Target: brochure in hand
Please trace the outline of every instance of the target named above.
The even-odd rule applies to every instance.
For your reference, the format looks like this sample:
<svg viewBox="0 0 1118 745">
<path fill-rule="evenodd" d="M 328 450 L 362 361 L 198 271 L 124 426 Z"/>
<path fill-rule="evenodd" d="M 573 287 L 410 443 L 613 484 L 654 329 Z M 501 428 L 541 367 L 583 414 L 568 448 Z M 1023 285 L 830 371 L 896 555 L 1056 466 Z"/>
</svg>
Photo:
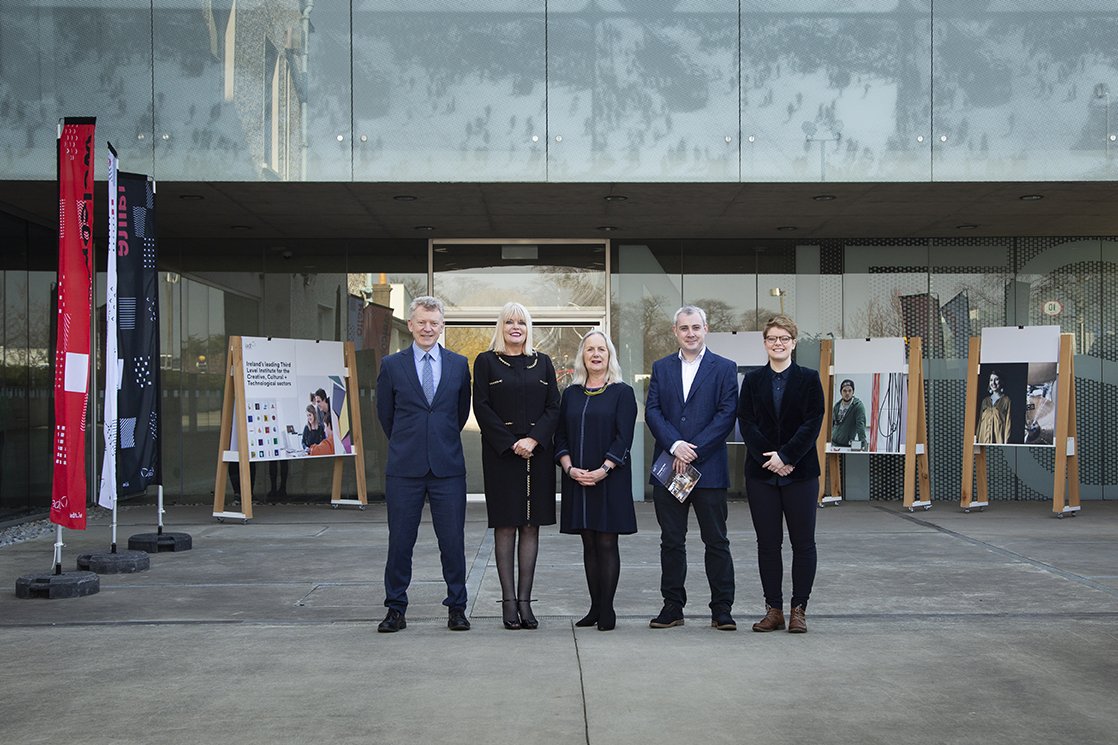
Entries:
<svg viewBox="0 0 1118 745">
<path fill-rule="evenodd" d="M 651 474 L 681 503 L 685 501 L 700 479 L 701 473 L 693 466 L 689 465 L 684 473 L 676 473 L 674 469 L 675 457 L 666 451 L 661 454 L 652 467 Z"/>
</svg>

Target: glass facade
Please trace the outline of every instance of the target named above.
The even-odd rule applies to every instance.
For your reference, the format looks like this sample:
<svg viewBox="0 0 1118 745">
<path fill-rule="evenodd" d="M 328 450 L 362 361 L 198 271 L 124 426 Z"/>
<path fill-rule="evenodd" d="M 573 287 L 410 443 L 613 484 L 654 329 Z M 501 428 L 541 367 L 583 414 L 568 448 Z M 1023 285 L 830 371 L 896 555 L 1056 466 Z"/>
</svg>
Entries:
<svg viewBox="0 0 1118 745">
<path fill-rule="evenodd" d="M 822 0 L 431 0 L 259 0 L 115 0 L 111 1 L 4 0 L 0 40 L 0 172 L 15 180 L 53 177 L 53 123 L 62 116 L 98 115 L 98 136 L 114 143 L 136 170 L 148 170 L 158 179 L 228 181 L 577 181 L 744 182 L 1032 180 L 1110 180 L 1118 150 L 1118 58 L 1114 53 L 1118 8 L 1108 0 L 851 0 L 839 4 Z"/>
<path fill-rule="evenodd" d="M 1111 100 L 1118 91 L 1118 8 L 1112 0 L 763 0 L 204 0 L 0 0 L 0 180 L 49 182 L 55 175 L 55 122 L 62 116 L 97 115 L 98 154 L 112 141 L 127 167 L 166 182 L 317 182 L 325 188 L 372 183 L 730 184 L 1111 181 L 1117 177 L 1118 117 Z M 357 354 L 369 493 L 383 493 L 385 441 L 375 418 L 373 392 L 381 358 L 409 343 L 405 317 L 410 298 L 433 291 L 449 302 L 447 342 L 468 353 L 487 344 L 486 313 L 515 298 L 546 317 L 541 340 L 564 367 L 577 331 L 608 321 L 625 375 L 642 400 L 653 361 L 674 351 L 670 315 L 683 302 L 705 307 L 712 332 L 755 330 L 772 312 L 789 312 L 801 324 L 800 363 L 815 367 L 823 337 L 924 336 L 933 495 L 958 498 L 967 339 L 988 326 L 1054 323 L 1075 336 L 1083 483 L 1086 497 L 1118 497 L 1118 463 L 1102 457 L 1118 430 L 1118 239 L 1093 237 L 831 240 L 667 239 L 643 229 L 614 242 L 520 235 L 484 240 L 361 239 L 360 220 L 379 218 L 372 206 L 336 234 L 294 236 L 265 240 L 221 214 L 160 243 L 165 483 L 171 495 L 207 498 L 212 488 L 229 336 L 256 335 L 353 341 Z M 50 369 L 56 246 L 54 228 L 0 207 L 0 518 L 45 509 L 50 477 Z M 1034 449 L 994 449 L 989 462 L 993 498 L 1043 499 L 1051 489 L 1052 453 Z M 895 499 L 902 483 L 899 459 L 866 458 L 846 467 L 847 495 Z M 255 474 L 257 496 L 282 483 L 289 495 L 325 496 L 329 465 L 299 462 L 287 472 Z M 267 195 L 276 212 L 301 206 L 278 190 Z M 733 493 L 740 494 L 741 451 L 732 455 Z M 520 211 L 530 227 L 536 203 L 492 207 Z M 642 428 L 636 458 L 647 460 L 652 444 Z M 469 238 L 489 236 L 486 222 L 475 218 Z M 467 208 L 447 201 L 440 214 L 454 216 Z M 354 492 L 353 469 L 346 469 L 344 491 Z M 867 214 L 867 236 L 884 230 Z"/>
</svg>

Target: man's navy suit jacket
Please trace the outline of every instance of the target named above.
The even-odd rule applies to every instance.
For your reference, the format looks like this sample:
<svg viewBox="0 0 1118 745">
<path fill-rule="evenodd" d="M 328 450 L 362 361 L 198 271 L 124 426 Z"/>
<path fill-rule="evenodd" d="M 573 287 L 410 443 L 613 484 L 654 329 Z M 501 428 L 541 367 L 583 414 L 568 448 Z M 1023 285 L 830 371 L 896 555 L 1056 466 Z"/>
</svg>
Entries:
<svg viewBox="0 0 1118 745">
<path fill-rule="evenodd" d="M 729 478 L 726 440 L 733 428 L 737 412 L 737 376 L 735 363 L 706 349 L 685 403 L 683 396 L 681 361 L 677 352 L 654 362 L 646 402 L 645 420 L 655 439 L 653 463 L 677 441 L 682 440 L 697 446 L 698 458 L 691 464 L 701 473 L 698 488 L 729 488 Z M 653 476 L 649 481 L 654 485 L 659 483 Z"/>
<path fill-rule="evenodd" d="M 404 477 L 423 477 L 429 473 L 440 478 L 466 475 L 461 435 L 470 411 L 471 386 L 467 358 L 441 347 L 442 373 L 432 404 L 428 404 L 416 370 L 413 345 L 383 359 L 376 387 L 376 407 L 379 420 L 389 440 L 386 475 Z"/>
</svg>

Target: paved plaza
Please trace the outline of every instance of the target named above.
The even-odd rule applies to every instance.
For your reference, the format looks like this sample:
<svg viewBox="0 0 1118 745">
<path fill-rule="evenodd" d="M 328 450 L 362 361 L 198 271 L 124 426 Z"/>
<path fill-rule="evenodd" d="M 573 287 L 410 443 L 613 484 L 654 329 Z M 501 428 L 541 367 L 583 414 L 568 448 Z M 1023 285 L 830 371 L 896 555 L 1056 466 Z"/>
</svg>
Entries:
<svg viewBox="0 0 1118 745">
<path fill-rule="evenodd" d="M 153 555 L 149 572 L 102 576 L 99 594 L 70 600 L 16 599 L 16 577 L 50 570 L 53 538 L 47 537 L 0 548 L 0 633 L 5 671 L 0 688 L 0 741 L 7 743 L 460 743 L 571 744 L 864 743 L 1100 744 L 1118 741 L 1118 502 L 1085 502 L 1080 517 L 1055 520 L 1046 502 L 995 503 L 984 513 L 963 514 L 955 503 L 937 502 L 930 512 L 907 513 L 898 502 L 852 502 L 820 511 L 818 533 L 820 564 L 805 635 L 751 633 L 749 626 L 763 611 L 748 504 L 731 502 L 729 526 L 737 576 L 736 633 L 710 628 L 701 541 L 691 521 L 686 626 L 652 631 L 647 622 L 660 609 L 658 531 L 651 503 L 638 504 L 639 534 L 621 537 L 622 567 L 615 632 L 574 628 L 587 606 L 579 538 L 543 528 L 535 597 L 540 630 L 505 631 L 500 625 L 500 595 L 483 505 L 469 504 L 466 529 L 470 633 L 448 632 L 437 550 L 429 521 L 421 529 L 405 632 L 376 634 L 384 610 L 382 576 L 387 540 L 384 504 L 333 510 L 324 504 L 257 505 L 250 524 L 214 522 L 209 506 L 169 506 L 166 529 L 192 534 L 193 550 Z M 80 553 L 108 549 L 108 521 L 98 516 L 86 532 L 65 532 L 67 571 Z M 153 529 L 155 507 L 132 504 L 121 509 L 120 539 Z"/>
</svg>

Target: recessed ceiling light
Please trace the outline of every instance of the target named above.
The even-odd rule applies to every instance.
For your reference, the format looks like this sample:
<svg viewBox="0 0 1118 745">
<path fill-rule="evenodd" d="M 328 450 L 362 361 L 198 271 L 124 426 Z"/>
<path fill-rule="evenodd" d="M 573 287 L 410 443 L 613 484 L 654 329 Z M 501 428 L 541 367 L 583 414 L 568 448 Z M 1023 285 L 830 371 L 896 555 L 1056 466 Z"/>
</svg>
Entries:
<svg viewBox="0 0 1118 745">
<path fill-rule="evenodd" d="M 180 200 L 189 201 L 196 201 L 203 200 L 204 196 L 197 194 L 182 194 L 178 196 Z"/>
<path fill-rule="evenodd" d="M 420 231 L 431 231 L 435 230 L 434 226 L 426 225 L 417 225 L 419 226 L 414 226 L 413 230 Z"/>
<path fill-rule="evenodd" d="M 624 195 L 618 194 L 605 195 L 604 200 L 608 202 L 618 202 L 627 201 L 628 197 Z"/>
<path fill-rule="evenodd" d="M 236 231 L 247 231 L 251 230 L 251 227 L 247 225 L 231 225 L 229 229 Z"/>
<path fill-rule="evenodd" d="M 598 226 L 596 229 L 600 231 L 607 232 L 617 231 L 619 228 L 616 226 L 607 225 L 603 226 Z"/>
<path fill-rule="evenodd" d="M 419 198 L 413 195 L 402 194 L 400 195 L 395 195 L 393 198 L 394 200 L 404 202 L 408 202 L 417 201 Z"/>
<path fill-rule="evenodd" d="M 782 231 L 794 231 L 798 229 L 797 226 L 785 225 L 783 226 L 778 226 L 775 230 Z"/>
<path fill-rule="evenodd" d="M 969 223 L 965 224 L 960 224 L 956 226 L 956 229 L 961 230 L 972 230 L 977 228 L 979 226 L 976 224 L 972 224 Z"/>
<path fill-rule="evenodd" d="M 1025 201 L 1036 201 L 1044 199 L 1044 195 L 1038 194 L 1027 194 L 1019 197 L 1020 200 Z"/>
<path fill-rule="evenodd" d="M 811 197 L 815 201 L 832 201 L 838 198 L 834 195 L 830 194 L 821 194 Z"/>
</svg>

